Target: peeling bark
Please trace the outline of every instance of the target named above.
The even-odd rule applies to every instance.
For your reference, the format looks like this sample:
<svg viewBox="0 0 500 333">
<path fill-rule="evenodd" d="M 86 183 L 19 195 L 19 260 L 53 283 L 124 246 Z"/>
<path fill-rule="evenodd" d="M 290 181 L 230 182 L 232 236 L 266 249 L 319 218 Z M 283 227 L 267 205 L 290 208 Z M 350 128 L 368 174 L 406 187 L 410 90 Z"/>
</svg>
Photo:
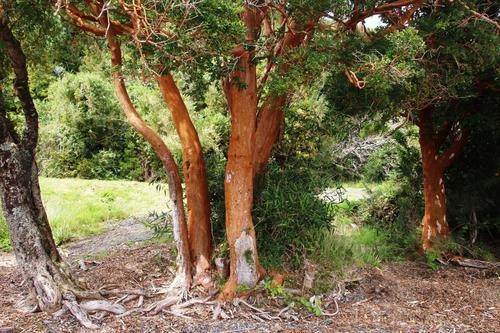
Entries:
<svg viewBox="0 0 500 333">
<path fill-rule="evenodd" d="M 183 170 L 186 186 L 188 214 L 188 223 L 187 221 L 189 242 L 195 277 L 194 278 L 195 283 L 206 283 L 206 280 L 210 280 L 211 259 L 213 251 L 210 217 L 210 208 L 207 175 L 202 149 L 197 131 L 192 122 L 181 94 L 177 86 L 170 73 L 166 72 L 157 77 L 161 92 L 168 107 L 177 132 L 181 141 L 182 148 Z"/>
<path fill-rule="evenodd" d="M 424 189 L 425 211 L 422 223 L 422 247 L 424 251 L 431 249 L 434 243 L 441 239 L 445 239 L 448 235 L 449 231 L 447 220 L 447 206 L 445 193 L 444 176 L 444 170 L 436 166 L 434 157 L 436 153 L 428 144 L 421 144 L 422 160 L 424 179 Z"/>
<path fill-rule="evenodd" d="M 188 290 L 191 284 L 192 278 L 191 255 L 190 255 L 187 226 L 184 209 L 181 181 L 178 168 L 169 149 L 159 135 L 149 126 L 145 122 L 137 112 L 128 94 L 122 74 L 122 60 L 120 44 L 114 35 L 110 32 L 107 38 L 108 44 L 111 54 L 111 61 L 113 68 L 113 76 L 115 91 L 121 107 L 132 126 L 150 143 L 160 159 L 165 169 L 168 181 L 169 195 L 172 202 L 172 221 L 174 238 L 178 252 L 177 262 L 178 268 L 177 274 L 172 287 Z"/>
</svg>

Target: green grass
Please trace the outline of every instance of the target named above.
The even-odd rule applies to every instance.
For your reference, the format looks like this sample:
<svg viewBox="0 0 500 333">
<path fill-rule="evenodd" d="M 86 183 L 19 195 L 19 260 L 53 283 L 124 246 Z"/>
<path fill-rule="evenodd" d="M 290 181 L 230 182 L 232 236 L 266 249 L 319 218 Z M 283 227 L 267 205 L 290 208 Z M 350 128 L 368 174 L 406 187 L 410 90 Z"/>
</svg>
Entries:
<svg viewBox="0 0 500 333">
<path fill-rule="evenodd" d="M 130 216 L 144 215 L 149 213 L 167 210 L 167 198 L 164 193 L 156 190 L 154 186 L 147 183 L 128 181 L 113 181 L 70 179 L 40 178 L 40 183 L 43 200 L 56 243 L 60 244 L 71 240 L 101 233 L 104 229 L 106 220 L 126 218 Z M 4 218 L 0 214 L 0 248 L 6 250 L 10 249 L 10 242 L 8 236 L 8 230 Z"/>
<path fill-rule="evenodd" d="M 313 260 L 317 261 L 321 268 L 316 284 L 319 293 L 331 289 L 332 276 L 342 276 L 347 269 L 353 265 L 360 266 L 368 265 L 373 266 L 379 266 L 386 261 L 400 260 L 397 249 L 398 244 L 393 241 L 390 228 L 382 228 L 375 224 L 367 223 L 363 208 L 374 199 L 368 193 L 361 197 L 350 198 L 346 201 L 333 205 L 333 215 L 332 228 L 320 230 L 316 233 L 314 248 L 310 256 Z M 341 184 L 348 191 L 354 189 L 362 189 L 390 197 L 397 189 L 393 183 L 389 182 L 375 183 L 350 182 Z"/>
</svg>

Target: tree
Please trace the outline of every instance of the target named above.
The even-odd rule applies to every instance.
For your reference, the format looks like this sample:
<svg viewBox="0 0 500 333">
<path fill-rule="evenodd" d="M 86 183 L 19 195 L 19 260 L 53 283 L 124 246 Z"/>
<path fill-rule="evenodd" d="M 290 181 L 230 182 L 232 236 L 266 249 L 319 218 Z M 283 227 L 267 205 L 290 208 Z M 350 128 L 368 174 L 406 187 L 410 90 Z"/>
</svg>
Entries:
<svg viewBox="0 0 500 333">
<path fill-rule="evenodd" d="M 65 306 L 87 327 L 95 328 L 83 310 L 77 305 L 76 300 L 85 294 L 82 289 L 73 278 L 67 266 L 61 257 L 55 245 L 40 194 L 38 179 L 38 170 L 35 159 L 35 153 L 38 137 L 38 115 L 30 92 L 26 58 L 21 45 L 12 32 L 5 8 L 0 7 L 0 30 L 1 54 L 9 60 L 14 76 L 14 90 L 24 117 L 22 136 L 11 115 L 17 111 L 10 101 L 5 100 L 5 91 L 0 89 L 0 192 L 4 214 L 8 223 L 13 248 L 19 265 L 26 280 L 32 301 L 43 311 L 54 312 Z M 2 66 L 2 82 L 7 78 Z"/>
<path fill-rule="evenodd" d="M 403 15 L 421 5 L 419 1 L 395 1 L 387 5 L 383 2 L 356 4 L 338 4 L 328 2 L 259 2 L 245 1 L 240 4 L 222 1 L 208 1 L 197 4 L 172 2 L 165 9 L 156 2 L 140 5 L 120 1 L 112 5 L 99 1 L 88 1 L 84 4 L 63 3 L 67 14 L 80 28 L 97 36 L 106 37 L 111 46 L 119 36 L 125 36 L 131 42 L 157 78 L 183 143 L 183 157 L 188 197 L 188 208 L 192 212 L 193 222 L 187 222 L 191 226 L 198 226 L 196 215 L 206 211 L 206 204 L 202 210 L 191 209 L 196 203 L 189 200 L 197 191 L 203 201 L 208 197 L 205 188 L 201 151 L 197 149 L 196 132 L 192 126 L 182 126 L 181 122 L 189 123 L 189 116 L 174 81 L 169 76 L 170 71 L 181 71 L 189 66 L 205 69 L 217 79 L 223 77 L 223 89 L 231 116 L 231 131 L 225 179 L 226 228 L 230 251 L 230 277 L 221 298 L 232 298 L 239 283 L 253 287 L 264 273 L 258 258 L 252 214 L 254 182 L 257 175 L 263 172 L 279 137 L 284 111 L 295 86 L 314 79 L 320 68 L 318 64 L 327 57 L 316 59 L 305 57 L 323 47 L 323 53 L 332 52 L 331 48 L 312 44 L 313 34 L 320 27 L 326 33 L 342 34 L 348 30 L 354 30 L 359 21 L 374 14 L 390 13 L 393 19 L 390 25 L 406 23 L 412 15 Z M 188 237 L 192 254 L 197 248 L 210 249 L 208 228 L 188 227 Z M 188 170 L 196 169 L 196 177 L 190 177 Z M 407 10 L 396 10 L 404 6 Z"/>
<path fill-rule="evenodd" d="M 457 158 L 465 144 L 473 122 L 471 116 L 474 112 L 472 105 L 483 98 L 481 90 L 485 87 L 494 87 L 495 83 L 489 79 L 498 61 L 498 27 L 489 20 L 489 15 L 494 12 L 494 8 L 487 4 L 471 2 L 467 4 L 461 2 L 447 5 L 441 8 L 421 7 L 419 16 L 411 23 L 418 29 L 409 29 L 389 35 L 383 40 L 375 40 L 362 47 L 354 69 L 363 79 L 363 87 L 351 88 L 349 93 L 362 103 L 354 103 L 349 107 L 351 112 L 363 112 L 363 106 L 384 121 L 397 116 L 403 116 L 414 123 L 419 129 L 419 139 L 422 161 L 425 210 L 422 222 L 422 247 L 424 251 L 430 250 L 449 235 L 449 229 L 445 183 L 445 173 Z M 480 11 L 472 10 L 473 5 Z"/>
<path fill-rule="evenodd" d="M 226 229 L 230 250 L 230 276 L 221 298 L 233 298 L 238 284 L 254 286 L 263 273 L 258 260 L 254 228 L 251 212 L 255 177 L 262 173 L 271 156 L 274 145 L 278 142 L 280 132 L 284 119 L 284 111 L 296 86 L 312 81 L 331 60 L 337 58 L 336 52 L 342 52 L 343 48 L 332 41 L 336 37 L 343 36 L 349 31 L 354 30 L 360 21 L 376 13 L 389 13 L 406 5 L 406 10 L 393 14 L 398 24 L 411 20 L 411 15 L 402 15 L 422 5 L 419 1 L 392 2 L 388 5 L 383 3 L 359 4 L 355 2 L 352 8 L 350 4 L 342 3 L 293 1 L 282 3 L 277 2 L 255 3 L 245 0 L 243 12 L 240 17 L 245 26 L 246 32 L 242 42 L 233 49 L 232 53 L 236 64 L 235 68 L 223 81 L 224 92 L 231 114 L 231 133 L 225 181 Z M 265 62 L 260 78 L 257 80 L 257 63 L 262 58 Z M 317 41 L 313 42 L 316 33 Z M 334 54 L 325 57 L 330 52 Z"/>
<path fill-rule="evenodd" d="M 426 70 L 425 91 L 417 96 L 417 108 L 416 123 L 419 128 L 424 184 L 425 211 L 422 223 L 422 247 L 424 251 L 432 249 L 439 241 L 449 236 L 449 223 L 447 219 L 447 206 L 444 174 L 456 159 L 466 143 L 471 127 L 472 104 L 475 98 L 481 99 L 481 85 L 488 84 L 484 79 L 485 75 L 493 69 L 498 60 L 498 27 L 483 19 L 476 20 L 477 14 L 487 17 L 492 8 L 487 4 L 472 2 L 468 4 L 460 2 L 430 13 L 419 20 L 416 24 L 426 43 L 428 51 L 425 57 L 424 68 Z M 443 31 L 442 25 L 456 26 L 456 29 Z M 473 6 L 485 14 L 473 13 L 469 6 Z M 467 29 L 458 29 L 459 25 Z"/>
<path fill-rule="evenodd" d="M 78 27 L 97 36 L 106 37 L 111 56 L 116 94 L 129 121 L 136 129 L 151 145 L 163 162 L 167 175 L 171 200 L 174 202 L 173 214 L 174 234 L 179 254 L 178 263 L 180 269 L 172 287 L 181 287 L 182 294 L 190 288 L 192 279 L 191 273 L 194 272 L 194 282 L 206 285 L 211 285 L 211 260 L 213 248 L 210 221 L 210 211 L 206 170 L 199 138 L 179 90 L 167 67 L 161 60 L 170 65 L 178 60 L 174 50 L 165 50 L 159 54 L 160 59 L 153 59 L 153 75 L 168 107 L 178 135 L 181 139 L 184 176 L 186 184 L 188 207 L 188 220 L 186 224 L 183 200 L 183 193 L 178 168 L 168 148 L 157 133 L 145 123 L 136 110 L 128 95 L 123 78 L 120 36 L 124 35 L 135 43 L 136 49 L 144 61 L 151 50 L 143 50 L 143 44 L 147 46 L 158 41 L 141 40 L 153 26 L 146 21 L 146 14 L 142 15 L 143 7 L 135 7 L 122 2 L 116 7 L 112 7 L 102 1 L 85 3 L 82 10 L 69 3 L 64 4 L 65 11 Z M 179 15 L 176 19 L 185 22 L 196 23 L 196 14 L 190 11 L 191 7 L 189 3 L 182 5 L 171 4 L 172 16 Z M 173 36 L 160 25 L 158 30 L 149 35 L 156 36 L 177 42 Z M 123 24 L 111 17 L 114 15 L 127 15 L 131 21 Z M 159 22 L 165 17 L 161 11 L 157 13 Z M 222 13 L 228 15 L 216 4 L 211 4 Z M 186 20 L 186 15 L 194 15 L 192 20 Z M 232 7 L 228 5 L 230 15 Z M 87 14 L 81 10 L 92 13 Z"/>
</svg>

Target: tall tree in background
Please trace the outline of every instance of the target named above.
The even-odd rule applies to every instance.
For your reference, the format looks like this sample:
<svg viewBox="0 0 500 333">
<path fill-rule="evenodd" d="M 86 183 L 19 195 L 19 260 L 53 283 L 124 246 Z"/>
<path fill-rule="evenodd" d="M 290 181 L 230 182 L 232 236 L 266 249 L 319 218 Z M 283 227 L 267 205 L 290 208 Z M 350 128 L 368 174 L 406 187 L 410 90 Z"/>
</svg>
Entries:
<svg viewBox="0 0 500 333">
<path fill-rule="evenodd" d="M 469 1 L 437 6 L 420 7 L 420 14 L 411 24 L 416 28 L 388 35 L 382 40 L 369 40 L 363 45 L 359 45 L 358 56 L 352 67 L 363 80 L 363 87 L 358 86 L 352 87 L 347 91 L 350 97 L 347 102 L 332 98 L 337 105 L 346 106 L 352 112 L 364 113 L 368 110 L 372 116 L 387 120 L 401 115 L 418 127 L 422 162 L 425 211 L 422 220 L 422 250 L 429 251 L 449 235 L 450 231 L 447 215 L 447 206 L 445 182 L 445 173 L 457 158 L 466 143 L 469 132 L 473 130 L 473 114 L 478 111 L 472 106 L 482 98 L 484 89 L 497 89 L 495 81 L 491 79 L 498 67 L 498 25 L 491 19 L 499 9 L 492 3 Z"/>
<path fill-rule="evenodd" d="M 415 23 L 426 44 L 427 50 L 422 62 L 426 73 L 425 82 L 415 100 L 420 107 L 416 111 L 416 123 L 419 128 L 419 139 L 422 157 L 425 209 L 422 225 L 422 247 L 424 251 L 432 249 L 439 241 L 449 236 L 449 222 L 447 218 L 447 205 L 445 183 L 445 173 L 459 155 L 466 143 L 469 131 L 473 130 L 472 116 L 476 112 L 474 99 L 481 99 L 483 87 L 496 85 L 489 78 L 498 64 L 499 26 L 491 19 L 499 9 L 495 4 L 478 1 L 471 1 L 467 3 L 461 1 L 427 13 Z"/>
</svg>

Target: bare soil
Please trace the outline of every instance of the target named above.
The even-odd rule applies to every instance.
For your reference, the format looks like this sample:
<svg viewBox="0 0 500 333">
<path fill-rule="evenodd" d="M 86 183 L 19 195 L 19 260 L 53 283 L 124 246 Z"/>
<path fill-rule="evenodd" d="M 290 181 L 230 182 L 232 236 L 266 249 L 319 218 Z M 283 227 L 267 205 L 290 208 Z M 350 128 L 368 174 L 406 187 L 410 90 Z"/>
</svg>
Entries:
<svg viewBox="0 0 500 333">
<path fill-rule="evenodd" d="M 279 312 L 287 306 L 283 301 L 259 292 L 246 298 L 246 302 L 259 310 L 252 309 L 239 301 L 221 306 L 228 319 L 212 319 L 217 303 L 197 304 L 185 309 L 181 315 L 165 312 L 152 317 L 139 311 L 121 318 L 109 314 L 101 318 L 94 316 L 91 320 L 101 325 L 99 332 L 333 332 L 500 332 L 500 277 L 497 271 L 450 266 L 433 271 L 420 262 L 389 263 L 382 268 L 371 268 L 357 269 L 349 274 L 349 280 L 341 283 L 329 294 L 323 295 L 323 305 L 330 303 L 324 310 L 331 314 L 336 312 L 335 298 L 338 306 L 338 313 L 332 316 L 314 316 L 297 305 L 278 316 Z M 103 245 L 113 234 L 66 246 L 69 261 L 80 278 L 91 288 L 96 289 L 113 284 L 123 289 L 138 289 L 150 290 L 166 285 L 173 277 L 172 247 L 167 245 L 139 245 L 126 241 L 110 246 Z M 23 295 L 22 277 L 16 266 L 2 265 L 5 255 L 0 255 L 0 328 L 11 327 L 16 332 L 87 332 L 68 314 L 57 317 L 42 313 L 24 314 L 15 310 L 14 305 Z M 105 246 L 104 250 L 92 257 L 92 247 Z M 196 298 L 207 297 L 194 289 L 192 296 Z M 162 297 L 144 299 L 145 306 Z M 126 304 L 127 308 L 133 308 L 137 300 Z M 129 224 L 125 224 L 129 231 L 135 229 Z M 264 319 L 271 316 L 276 319 Z"/>
</svg>

